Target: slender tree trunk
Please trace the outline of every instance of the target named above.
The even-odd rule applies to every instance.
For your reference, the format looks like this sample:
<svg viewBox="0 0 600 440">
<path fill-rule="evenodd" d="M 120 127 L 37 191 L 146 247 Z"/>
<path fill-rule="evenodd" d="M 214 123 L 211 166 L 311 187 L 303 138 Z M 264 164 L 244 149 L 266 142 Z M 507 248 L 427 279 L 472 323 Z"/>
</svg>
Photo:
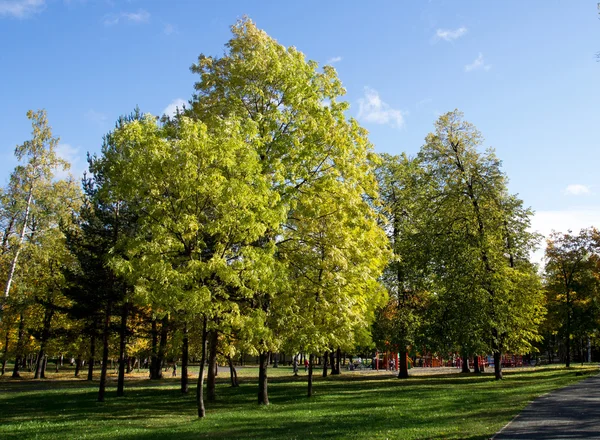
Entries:
<svg viewBox="0 0 600 440">
<path fill-rule="evenodd" d="M 151 336 L 152 339 L 151 344 L 150 370 L 150 379 L 153 380 L 158 379 L 158 371 L 157 367 L 158 359 L 158 335 L 157 322 L 155 318 L 152 319 Z"/>
<path fill-rule="evenodd" d="M 162 320 L 160 334 L 160 338 L 157 357 L 156 368 L 156 379 L 163 379 L 163 366 L 165 359 L 167 341 L 168 337 L 168 333 L 169 317 L 165 316 Z"/>
<path fill-rule="evenodd" d="M 258 403 L 260 405 L 269 405 L 268 392 L 268 380 L 267 373 L 268 361 L 269 353 L 261 351 L 259 357 L 259 380 Z"/>
<path fill-rule="evenodd" d="M 75 363 L 75 377 L 79 377 L 80 370 L 81 366 L 82 358 L 81 353 L 78 353 Z"/>
<path fill-rule="evenodd" d="M 16 352 L 16 358 L 13 370 L 12 377 L 15 378 L 19 378 L 20 376 L 19 369 L 21 365 L 22 359 L 24 331 L 24 316 L 22 311 L 20 314 L 20 318 L 18 330 L 18 334 Z"/>
<path fill-rule="evenodd" d="M 294 376 L 298 376 L 298 354 L 296 354 L 293 358 L 293 368 Z"/>
<path fill-rule="evenodd" d="M 209 334 L 209 343 L 208 366 L 207 389 L 207 400 L 210 402 L 214 402 L 216 399 L 216 379 L 217 357 L 218 334 L 217 330 L 212 330 Z"/>
<path fill-rule="evenodd" d="M 2 377 L 5 374 L 7 361 L 9 342 L 9 330 L 7 330 L 6 333 L 5 338 L 5 342 L 3 351 L 2 362 L 1 373 Z"/>
<path fill-rule="evenodd" d="M 181 382 L 181 391 L 183 394 L 187 394 L 189 390 L 188 370 L 189 358 L 189 342 L 187 322 L 185 320 L 183 329 L 182 352 Z"/>
<path fill-rule="evenodd" d="M 401 379 L 405 379 L 409 377 L 408 368 L 408 354 L 406 350 L 400 352 L 399 357 L 399 367 L 398 378 Z"/>
<path fill-rule="evenodd" d="M 570 298 L 570 294 L 571 293 L 567 292 L 567 314 L 566 337 L 565 346 L 566 352 L 566 356 L 565 365 L 568 369 L 571 364 L 571 321 Z"/>
<path fill-rule="evenodd" d="M 309 398 L 312 397 L 313 393 L 313 371 L 314 355 L 310 354 L 309 358 L 308 367 L 308 390 L 307 395 Z"/>
<path fill-rule="evenodd" d="M 462 360 L 462 368 L 461 372 L 464 373 L 470 373 L 469 363 L 468 354 L 464 349 L 461 354 Z"/>
<path fill-rule="evenodd" d="M 45 359 L 46 353 L 46 347 L 50 334 L 51 322 L 54 312 L 53 310 L 46 308 L 44 313 L 42 334 L 40 340 L 40 348 L 35 369 L 34 378 L 35 379 L 45 378 L 45 371 L 43 363 Z"/>
<path fill-rule="evenodd" d="M 338 347 L 336 353 L 335 371 L 331 373 L 337 375 L 341 374 L 341 349 L 342 348 Z"/>
<path fill-rule="evenodd" d="M 474 355 L 474 361 L 473 363 L 474 373 L 478 374 L 481 373 L 480 368 L 479 360 L 479 356 Z"/>
<path fill-rule="evenodd" d="M 322 375 L 323 377 L 327 377 L 328 371 L 328 357 L 329 352 L 327 351 L 325 351 L 323 355 L 323 370 Z"/>
<path fill-rule="evenodd" d="M 100 382 L 99 386 L 98 401 L 103 402 L 104 401 L 106 384 L 108 363 L 109 345 L 109 338 L 110 320 L 111 306 L 110 301 L 106 307 L 105 317 L 104 321 L 103 342 L 103 349 L 102 362 Z"/>
<path fill-rule="evenodd" d="M 198 417 L 201 418 L 205 417 L 205 410 L 203 393 L 204 379 L 204 373 L 206 358 L 207 332 L 207 319 L 205 315 L 203 319 L 202 344 L 202 351 L 200 365 L 200 369 L 198 378 L 197 383 L 196 398 L 198 407 Z"/>
<path fill-rule="evenodd" d="M 329 361 L 331 369 L 331 375 L 338 374 L 336 373 L 335 364 L 335 352 L 336 351 L 332 350 L 329 355 Z"/>
<path fill-rule="evenodd" d="M 502 366 L 501 364 L 502 356 L 500 351 L 495 351 L 494 354 L 494 365 L 495 379 L 500 381 L 503 377 L 502 376 Z"/>
<path fill-rule="evenodd" d="M 274 361 L 273 362 L 273 368 L 278 368 L 279 364 L 279 353 L 273 353 L 273 357 Z"/>
<path fill-rule="evenodd" d="M 32 184 L 29 191 L 28 196 L 23 224 L 19 236 L 19 240 L 16 246 L 16 251 L 14 256 L 12 260 L 7 281 L 4 292 L 4 297 L 8 298 L 17 263 L 18 258 L 21 250 L 24 239 L 30 212 L 33 195 L 34 186 Z"/>
<path fill-rule="evenodd" d="M 230 374 L 231 386 L 234 387 L 239 387 L 239 385 L 237 377 L 237 372 L 235 367 L 231 358 L 228 354 L 227 358 L 230 370 Z"/>
<path fill-rule="evenodd" d="M 92 382 L 93 378 L 93 372 L 95 360 L 96 342 L 96 335 L 95 328 L 90 339 L 90 357 L 88 361 L 88 369 L 87 380 Z"/>
<path fill-rule="evenodd" d="M 117 397 L 122 397 L 124 394 L 124 383 L 126 364 L 126 346 L 127 326 L 127 322 L 129 310 L 129 306 L 127 302 L 125 302 L 122 307 L 121 322 L 119 336 L 119 369 L 118 376 L 117 393 Z"/>
<path fill-rule="evenodd" d="M 502 352 L 499 340 L 499 336 L 497 328 L 493 328 L 492 331 L 493 340 L 492 343 L 492 347 L 494 358 L 494 371 L 496 380 L 502 380 L 503 376 L 502 375 Z"/>
</svg>

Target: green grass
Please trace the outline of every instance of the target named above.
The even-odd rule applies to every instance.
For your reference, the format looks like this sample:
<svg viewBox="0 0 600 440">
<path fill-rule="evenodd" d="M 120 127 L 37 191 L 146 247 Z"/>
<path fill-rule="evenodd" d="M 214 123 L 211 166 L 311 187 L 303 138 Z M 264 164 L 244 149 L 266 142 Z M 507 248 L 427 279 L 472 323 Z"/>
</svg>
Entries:
<svg viewBox="0 0 600 440">
<path fill-rule="evenodd" d="M 345 372 L 340 376 L 316 378 L 314 398 L 306 398 L 306 379 L 304 375 L 294 378 L 289 368 L 270 369 L 269 394 L 271 405 L 267 407 L 256 406 L 256 369 L 241 369 L 242 380 L 240 388 L 230 388 L 222 372 L 217 388 L 218 400 L 214 403 L 207 403 L 207 416 L 202 421 L 196 418 L 195 389 L 191 389 L 189 395 L 181 396 L 176 379 L 167 379 L 157 383 L 139 378 L 126 381 L 126 397 L 116 399 L 113 380 L 104 403 L 97 403 L 97 383 L 69 379 L 40 381 L 0 379 L 0 439 L 45 439 L 68 438 L 119 439 L 123 438 L 154 439 L 174 438 L 249 439 L 406 439 L 441 438 L 480 439 L 489 438 L 537 396 L 580 380 L 588 374 L 597 373 L 597 367 L 587 366 L 568 369 L 549 367 L 506 372 L 504 381 L 494 381 L 490 372 L 480 376 L 453 374 L 439 376 L 416 376 L 402 382 L 385 373 L 355 374 Z M 584 372 L 583 376 L 575 376 L 578 371 Z"/>
</svg>

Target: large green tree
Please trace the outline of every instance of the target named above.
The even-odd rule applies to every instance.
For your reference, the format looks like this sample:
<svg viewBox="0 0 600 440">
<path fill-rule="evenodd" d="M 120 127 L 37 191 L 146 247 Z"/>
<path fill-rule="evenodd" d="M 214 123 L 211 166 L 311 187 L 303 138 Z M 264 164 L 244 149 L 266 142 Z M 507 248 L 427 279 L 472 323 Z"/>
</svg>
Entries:
<svg viewBox="0 0 600 440">
<path fill-rule="evenodd" d="M 553 232 L 548 239 L 545 254 L 546 263 L 545 270 L 545 284 L 548 303 L 549 319 L 559 327 L 552 330 L 558 333 L 564 342 L 565 364 L 569 368 L 572 357 L 572 341 L 574 336 L 587 339 L 598 328 L 600 304 L 599 233 L 595 228 L 581 229 L 578 234 Z"/>
<path fill-rule="evenodd" d="M 252 323 L 255 349 L 260 359 L 258 403 L 267 404 L 267 367 L 268 351 L 277 350 L 282 340 L 277 330 L 278 312 L 274 307 L 277 295 L 286 289 L 287 277 L 285 269 L 291 261 L 299 261 L 300 257 L 290 257 L 293 247 L 288 240 L 298 228 L 297 221 L 309 222 L 313 234 L 317 234 L 319 228 L 330 228 L 335 222 L 329 222 L 326 213 L 327 205 L 314 209 L 321 200 L 316 196 L 321 184 L 325 192 L 323 201 L 330 203 L 331 197 L 338 195 L 347 207 L 364 206 L 356 195 L 374 198 L 370 159 L 372 152 L 364 130 L 353 120 L 347 120 L 345 114 L 348 104 L 339 100 L 345 91 L 333 67 L 327 65 L 320 69 L 316 62 L 307 60 L 295 47 L 285 47 L 259 29 L 250 20 L 244 19 L 232 27 L 233 37 L 227 45 L 228 52 L 222 57 L 200 56 L 191 70 L 200 76 L 188 114 L 203 121 L 210 133 L 219 132 L 222 119 L 233 118 L 245 121 L 254 128 L 254 133 L 245 140 L 257 154 L 261 174 L 275 195 L 272 209 L 282 214 L 278 224 L 265 229 L 253 244 L 255 256 L 276 254 L 276 264 L 269 263 L 272 276 L 263 276 L 263 284 L 255 283 L 251 271 L 242 273 L 254 286 L 244 314 Z M 346 225 L 361 234 L 361 221 L 369 231 L 372 224 L 372 215 L 367 205 L 355 226 L 347 219 Z M 365 261 L 373 255 L 371 251 L 382 245 L 375 233 L 371 247 L 364 254 Z M 331 216 L 342 216 L 344 208 L 333 206 Z M 297 246 L 300 253 L 307 247 Z M 309 269 L 301 268 L 296 274 Z M 322 215 L 321 224 L 316 220 Z"/>
<path fill-rule="evenodd" d="M 206 346 L 206 331 L 218 321 L 239 313 L 239 303 L 247 298 L 250 292 L 264 285 L 270 279 L 272 248 L 255 246 L 267 229 L 273 229 L 280 221 L 280 210 L 273 209 L 278 199 L 259 166 L 260 159 L 249 139 L 255 136 L 255 127 L 231 116 L 221 122 L 220 128 L 209 133 L 204 123 L 182 116 L 164 125 L 159 124 L 150 114 L 136 120 L 128 121 L 110 134 L 111 141 L 92 170 L 104 175 L 103 192 L 110 190 L 111 197 L 122 200 L 137 214 L 137 233 L 121 241 L 125 254 L 112 259 L 112 267 L 136 285 L 136 299 L 154 310 L 181 316 L 184 321 L 200 318 L 204 321 L 202 346 Z M 204 416 L 202 388 L 204 374 L 201 370 L 198 387 L 199 416 Z"/>
<path fill-rule="evenodd" d="M 394 256 L 385 270 L 382 280 L 390 295 L 388 304 L 379 311 L 375 327 L 379 348 L 383 350 L 393 348 L 399 352 L 399 378 L 408 378 L 408 351 L 426 325 L 425 312 L 428 307 L 431 289 L 430 260 L 425 222 L 428 201 L 424 190 L 428 182 L 418 160 L 409 158 L 405 155 L 397 156 L 383 154 L 381 163 L 378 168 L 378 178 L 380 195 L 383 205 L 383 213 L 387 220 L 385 227 Z"/>
<path fill-rule="evenodd" d="M 502 379 L 501 356 L 505 350 L 526 350 L 537 337 L 537 327 L 543 314 L 541 286 L 534 267 L 527 259 L 529 250 L 535 246 L 537 237 L 527 231 L 531 211 L 523 206 L 522 201 L 508 193 L 506 176 L 501 169 L 501 162 L 490 148 L 483 153 L 478 150 L 484 141 L 481 133 L 471 124 L 465 121 L 461 112 L 457 110 L 441 115 L 435 125 L 435 131 L 428 135 L 419 155 L 430 183 L 427 198 L 430 202 L 429 229 L 432 235 L 439 298 L 444 310 L 463 311 L 449 315 L 459 344 L 467 355 L 490 349 L 494 353 L 496 379 Z"/>
</svg>

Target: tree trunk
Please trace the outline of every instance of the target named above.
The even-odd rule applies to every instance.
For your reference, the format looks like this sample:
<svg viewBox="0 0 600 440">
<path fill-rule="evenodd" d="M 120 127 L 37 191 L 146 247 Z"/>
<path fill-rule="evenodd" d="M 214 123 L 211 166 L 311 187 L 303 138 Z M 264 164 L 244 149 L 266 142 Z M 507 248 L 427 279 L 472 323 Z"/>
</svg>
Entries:
<svg viewBox="0 0 600 440">
<path fill-rule="evenodd" d="M 234 387 L 239 387 L 239 386 L 236 369 L 230 356 L 228 354 L 227 358 L 230 370 L 230 374 L 231 386 Z"/>
<path fill-rule="evenodd" d="M 198 417 L 201 418 L 205 417 L 205 410 L 203 394 L 204 376 L 204 371 L 206 359 L 207 332 L 207 319 L 205 315 L 203 319 L 202 344 L 202 351 L 200 365 L 200 369 L 197 384 L 196 397 L 198 409 Z"/>
<path fill-rule="evenodd" d="M 124 383 L 126 363 L 126 347 L 127 325 L 128 314 L 129 310 L 129 306 L 127 302 L 125 302 L 122 307 L 121 322 L 119 336 L 119 369 L 118 376 L 117 393 L 117 397 L 122 397 L 124 394 Z"/>
<path fill-rule="evenodd" d="M 34 375 L 34 379 L 45 378 L 45 371 L 43 363 L 46 355 L 46 347 L 50 334 L 51 321 L 54 313 L 55 312 L 51 309 L 46 308 L 44 313 L 42 334 L 40 340 L 40 350 L 38 356 Z"/>
<path fill-rule="evenodd" d="M 296 354 L 293 358 L 293 368 L 294 376 L 298 376 L 298 354 Z"/>
<path fill-rule="evenodd" d="M 22 359 L 24 331 L 24 316 L 22 312 L 20 314 L 20 318 L 18 330 L 18 334 L 16 352 L 16 357 L 12 375 L 13 378 L 19 378 L 20 376 L 19 369 L 21 365 Z"/>
<path fill-rule="evenodd" d="M 337 375 L 341 374 L 341 370 L 340 366 L 341 362 L 341 349 L 342 348 L 338 347 L 336 352 L 336 356 L 335 369 L 332 373 Z"/>
<path fill-rule="evenodd" d="M 332 350 L 329 355 L 329 361 L 331 369 L 331 375 L 338 374 L 336 373 L 335 364 L 335 352 L 336 351 Z"/>
<path fill-rule="evenodd" d="M 158 363 L 158 335 L 157 322 L 155 317 L 152 320 L 151 337 L 152 335 L 152 344 L 151 349 L 152 351 L 150 363 L 150 380 L 156 380 L 160 378 L 159 374 L 161 369 Z"/>
<path fill-rule="evenodd" d="M 314 355 L 310 354 L 309 358 L 308 367 L 308 390 L 307 395 L 309 398 L 312 397 L 313 393 L 313 371 Z"/>
<path fill-rule="evenodd" d="M 75 363 L 75 377 L 79 377 L 80 370 L 81 366 L 82 358 L 80 352 L 77 356 Z"/>
<path fill-rule="evenodd" d="M 565 350 L 566 352 L 565 365 L 568 369 L 569 368 L 571 364 L 571 348 L 570 327 L 570 319 L 568 316 L 567 321 L 567 332 L 565 344 Z"/>
<path fill-rule="evenodd" d="M 492 347 L 494 358 L 494 364 L 495 380 L 502 380 L 502 352 L 500 342 L 500 336 L 497 329 L 493 327 L 492 332 L 493 341 L 492 339 Z"/>
<path fill-rule="evenodd" d="M 474 364 L 473 362 L 474 373 L 479 374 L 481 373 L 480 369 L 479 356 L 474 356 Z"/>
<path fill-rule="evenodd" d="M 273 356 L 274 361 L 273 362 L 273 368 L 278 368 L 279 364 L 279 353 L 274 353 Z"/>
<path fill-rule="evenodd" d="M 327 377 L 328 371 L 328 364 L 329 352 L 327 351 L 325 351 L 323 355 L 323 370 L 322 375 L 323 377 Z"/>
<path fill-rule="evenodd" d="M 207 400 L 210 402 L 214 402 L 216 399 L 216 379 L 217 357 L 218 334 L 217 330 L 212 330 L 209 334 L 209 345 L 208 366 L 207 389 Z"/>
<path fill-rule="evenodd" d="M 462 366 L 461 373 L 470 373 L 469 362 L 468 356 L 467 352 L 463 350 L 461 354 L 462 354 Z"/>
<path fill-rule="evenodd" d="M 504 377 L 502 377 L 501 352 L 498 350 L 494 352 L 494 366 L 495 378 L 496 380 L 500 380 Z"/>
<path fill-rule="evenodd" d="M 18 258 L 21 250 L 24 239 L 30 212 L 33 195 L 34 185 L 32 184 L 29 191 L 28 196 L 23 224 L 21 231 L 19 235 L 19 240 L 16 246 L 16 251 L 14 256 L 12 260 L 7 281 L 4 292 L 4 297 L 8 298 L 17 263 Z"/>
<path fill-rule="evenodd" d="M 268 394 L 268 380 L 267 373 L 268 361 L 269 353 L 261 351 L 259 355 L 259 380 L 258 403 L 260 405 L 269 405 Z"/>
<path fill-rule="evenodd" d="M 96 337 L 95 328 L 90 339 L 90 357 L 88 361 L 88 369 L 87 380 L 92 382 L 93 378 L 93 372 L 95 360 L 96 341 Z"/>
<path fill-rule="evenodd" d="M 5 342 L 3 352 L 2 362 L 1 373 L 2 377 L 5 374 L 7 361 L 9 342 L 9 330 L 6 331 Z"/>
<path fill-rule="evenodd" d="M 157 379 L 163 379 L 163 367 L 165 360 L 166 348 L 168 335 L 169 318 L 167 314 L 162 320 L 161 326 L 159 346 L 157 358 Z"/>
<path fill-rule="evenodd" d="M 398 378 L 401 379 L 405 379 L 409 377 L 408 368 L 408 355 L 407 351 L 401 351 L 399 355 L 399 366 Z"/>
<path fill-rule="evenodd" d="M 185 321 L 183 329 L 182 352 L 181 380 L 181 391 L 183 394 L 187 394 L 189 390 L 188 370 L 189 356 L 189 343 L 188 332 L 187 321 Z"/>
<path fill-rule="evenodd" d="M 106 384 L 108 363 L 109 345 L 109 337 L 111 304 L 109 302 L 106 307 L 103 336 L 103 347 L 102 362 L 100 382 L 99 386 L 98 401 L 103 402 L 104 400 Z"/>
</svg>

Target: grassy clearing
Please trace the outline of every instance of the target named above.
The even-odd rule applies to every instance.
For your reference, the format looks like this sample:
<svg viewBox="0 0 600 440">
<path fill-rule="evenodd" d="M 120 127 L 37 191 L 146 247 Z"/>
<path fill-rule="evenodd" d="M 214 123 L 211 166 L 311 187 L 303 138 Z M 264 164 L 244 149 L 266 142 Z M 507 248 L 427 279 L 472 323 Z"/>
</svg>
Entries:
<svg viewBox="0 0 600 440">
<path fill-rule="evenodd" d="M 0 439 L 29 439 L 83 438 L 106 439 L 132 438 L 143 439 L 186 438 L 237 439 L 362 439 L 405 439 L 442 438 L 479 439 L 488 438 L 510 420 L 529 402 L 539 395 L 570 384 L 598 371 L 595 365 L 568 369 L 552 367 L 524 369 L 506 372 L 504 381 L 494 381 L 491 373 L 478 376 L 454 374 L 413 377 L 403 382 L 386 373 L 354 374 L 348 373 L 326 378 L 317 377 L 314 397 L 307 400 L 304 372 L 298 377 L 293 377 L 289 368 L 270 369 L 270 407 L 256 406 L 256 369 L 241 369 L 241 388 L 229 388 L 226 374 L 220 373 L 217 402 L 207 404 L 207 417 L 203 420 L 197 420 L 193 388 L 188 396 L 180 395 L 177 379 L 167 379 L 157 383 L 136 377 L 127 381 L 126 397 L 116 399 L 113 381 L 105 403 L 97 403 L 97 382 L 89 383 L 57 375 L 64 380 L 40 381 L 0 379 Z M 576 376 L 576 372 L 583 372 L 584 376 Z"/>
</svg>

